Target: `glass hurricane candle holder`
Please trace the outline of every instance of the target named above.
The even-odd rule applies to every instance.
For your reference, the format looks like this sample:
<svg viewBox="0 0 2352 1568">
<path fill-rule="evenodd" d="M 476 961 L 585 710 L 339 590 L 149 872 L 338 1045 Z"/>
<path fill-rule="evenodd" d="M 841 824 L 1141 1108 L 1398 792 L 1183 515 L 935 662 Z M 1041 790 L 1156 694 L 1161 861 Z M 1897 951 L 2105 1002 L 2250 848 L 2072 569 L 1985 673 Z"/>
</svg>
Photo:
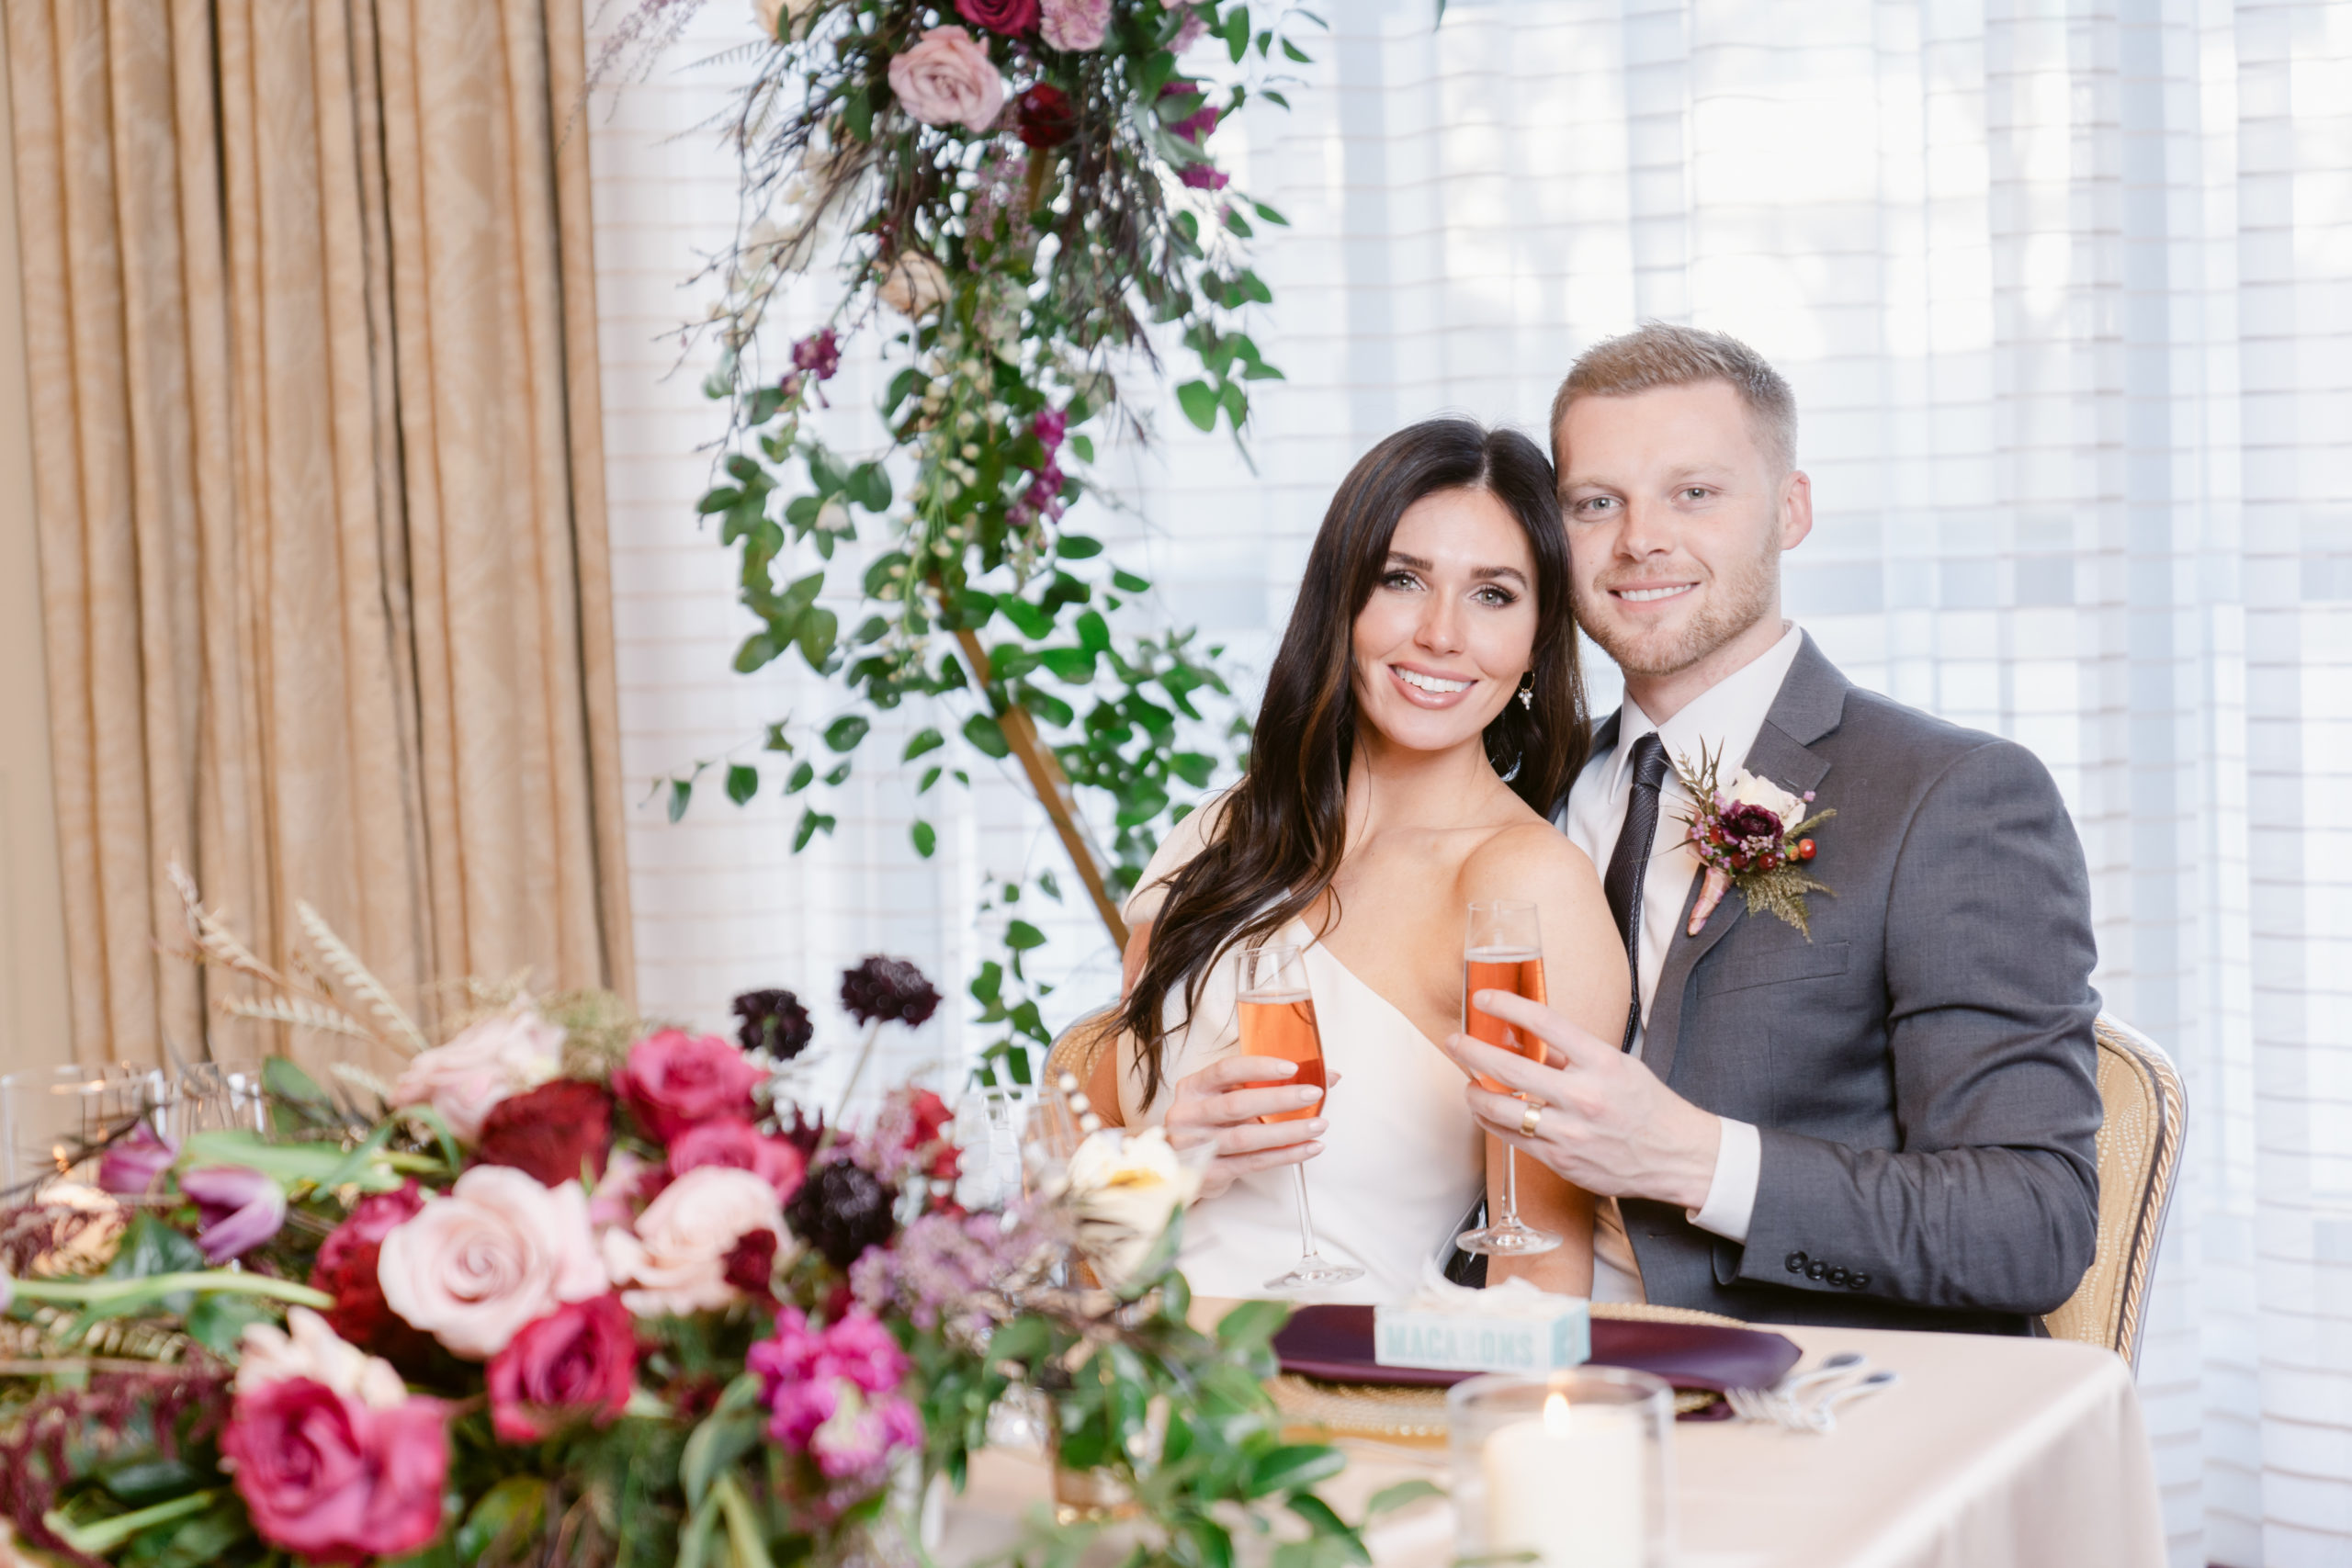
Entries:
<svg viewBox="0 0 2352 1568">
<path fill-rule="evenodd" d="M 162 1075 L 153 1069 L 120 1063 L 86 1066 L 74 1066 L 12 1073 L 0 1077 L 0 1185 L 18 1201 L 52 1179 L 96 1184 L 99 1148 L 141 1114 L 153 1115 L 164 1094 Z"/>
<path fill-rule="evenodd" d="M 1539 1568 L 1665 1568 L 1672 1550 L 1670 1466 L 1673 1402 L 1671 1386 L 1653 1374 L 1587 1365 L 1539 1376 L 1487 1374 L 1453 1386 L 1447 1397 L 1451 1469 L 1459 1553 L 1465 1559 L 1487 1559 L 1530 1553 Z"/>
</svg>

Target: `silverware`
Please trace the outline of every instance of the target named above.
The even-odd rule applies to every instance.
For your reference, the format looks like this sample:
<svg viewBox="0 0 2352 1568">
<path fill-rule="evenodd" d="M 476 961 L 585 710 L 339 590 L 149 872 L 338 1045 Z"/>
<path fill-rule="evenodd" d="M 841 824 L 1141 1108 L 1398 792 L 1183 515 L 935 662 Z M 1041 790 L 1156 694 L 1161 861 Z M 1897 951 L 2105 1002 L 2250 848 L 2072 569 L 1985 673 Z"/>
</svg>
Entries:
<svg viewBox="0 0 2352 1568">
<path fill-rule="evenodd" d="M 1881 1370 L 1849 1386 L 1826 1393 L 1807 1413 L 1814 1431 L 1825 1434 L 1834 1429 L 1836 1422 L 1835 1410 L 1838 1405 L 1861 1398 L 1894 1385 L 1899 1381 L 1897 1373 L 1890 1370 Z"/>
<path fill-rule="evenodd" d="M 1803 1390 L 1826 1379 L 1833 1379 L 1865 1365 L 1865 1358 L 1859 1353 L 1848 1351 L 1835 1354 L 1810 1370 L 1787 1375 L 1769 1389 L 1726 1389 L 1726 1399 L 1740 1418 L 1750 1421 L 1776 1423 L 1792 1430 L 1813 1430 L 1809 1415 L 1796 1398 Z"/>
</svg>

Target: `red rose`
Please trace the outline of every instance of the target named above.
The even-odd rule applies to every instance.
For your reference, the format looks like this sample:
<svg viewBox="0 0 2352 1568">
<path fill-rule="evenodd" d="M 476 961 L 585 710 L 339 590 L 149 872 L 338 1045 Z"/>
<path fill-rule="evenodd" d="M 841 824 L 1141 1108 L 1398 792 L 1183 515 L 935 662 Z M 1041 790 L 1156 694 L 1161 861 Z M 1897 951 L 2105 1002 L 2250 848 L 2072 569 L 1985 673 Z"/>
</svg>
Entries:
<svg viewBox="0 0 2352 1568">
<path fill-rule="evenodd" d="M 475 1163 L 518 1168 L 550 1188 L 571 1179 L 593 1182 L 603 1175 L 612 1140 L 612 1096 L 602 1086 L 576 1079 L 557 1079 L 500 1101 L 487 1114 L 474 1151 Z"/>
<path fill-rule="evenodd" d="M 320 1247 L 310 1282 L 312 1287 L 333 1295 L 336 1302 L 325 1315 L 338 1337 L 407 1366 L 430 1354 L 431 1340 L 390 1312 L 377 1275 L 379 1247 L 385 1235 L 422 1210 L 424 1199 L 413 1179 L 397 1191 L 365 1197 Z"/>
<path fill-rule="evenodd" d="M 766 1179 L 781 1198 L 788 1199 L 800 1185 L 805 1170 L 805 1156 L 791 1143 L 760 1134 L 746 1119 L 732 1115 L 715 1118 L 681 1133 L 668 1148 L 670 1173 L 673 1179 L 699 1166 L 720 1166 L 752 1171 Z"/>
<path fill-rule="evenodd" d="M 438 1401 L 418 1398 L 391 1408 L 376 1408 L 305 1377 L 270 1382 L 236 1399 L 220 1447 L 259 1535 L 277 1547 L 322 1562 L 350 1563 L 404 1555 L 423 1548 L 438 1534 L 449 1452 L 445 1418 Z"/>
<path fill-rule="evenodd" d="M 1068 142 L 1077 131 L 1077 116 L 1072 101 L 1064 91 L 1048 84 L 1038 84 L 1023 91 L 1016 99 L 1016 124 L 1021 141 L 1033 149 L 1047 149 Z"/>
<path fill-rule="evenodd" d="M 740 1237 L 724 1258 L 725 1278 L 730 1285 L 757 1300 L 772 1300 L 774 1262 L 780 1247 L 775 1231 L 755 1228 Z"/>
<path fill-rule="evenodd" d="M 662 1031 L 634 1043 L 623 1066 L 613 1075 L 613 1089 L 648 1132 L 665 1145 L 685 1129 L 719 1116 L 733 1115 L 748 1120 L 757 1111 L 751 1094 L 761 1075 L 740 1049 L 715 1036 L 691 1037 L 675 1029 Z"/>
<path fill-rule="evenodd" d="M 486 1373 L 494 1432 L 504 1442 L 529 1442 L 543 1438 L 570 1422 L 585 1418 L 605 1426 L 621 1415 L 631 1395 L 638 1359 L 632 1317 L 616 1295 L 608 1294 L 565 1305 L 526 1325 L 488 1363 Z"/>
<path fill-rule="evenodd" d="M 1039 18 L 1040 0 L 956 0 L 956 8 L 958 14 L 976 26 L 1007 36 L 1024 34 L 1035 27 Z"/>
</svg>

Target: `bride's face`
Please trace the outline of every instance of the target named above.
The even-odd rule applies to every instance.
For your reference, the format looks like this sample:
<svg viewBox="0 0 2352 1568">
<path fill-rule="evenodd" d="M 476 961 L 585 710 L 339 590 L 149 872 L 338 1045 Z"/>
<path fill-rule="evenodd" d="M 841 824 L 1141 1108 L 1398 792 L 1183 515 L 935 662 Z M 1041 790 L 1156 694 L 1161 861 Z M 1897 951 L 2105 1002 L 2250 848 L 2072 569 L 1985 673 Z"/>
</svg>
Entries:
<svg viewBox="0 0 2352 1568">
<path fill-rule="evenodd" d="M 1394 534 L 1384 573 L 1353 626 L 1354 692 L 1362 718 L 1391 743 L 1414 750 L 1441 750 L 1476 739 L 1512 696 L 1531 665 L 1538 622 L 1534 566 L 1523 530 L 1504 503 L 1484 490 L 1453 490 L 1426 496 L 1403 513 Z"/>
</svg>

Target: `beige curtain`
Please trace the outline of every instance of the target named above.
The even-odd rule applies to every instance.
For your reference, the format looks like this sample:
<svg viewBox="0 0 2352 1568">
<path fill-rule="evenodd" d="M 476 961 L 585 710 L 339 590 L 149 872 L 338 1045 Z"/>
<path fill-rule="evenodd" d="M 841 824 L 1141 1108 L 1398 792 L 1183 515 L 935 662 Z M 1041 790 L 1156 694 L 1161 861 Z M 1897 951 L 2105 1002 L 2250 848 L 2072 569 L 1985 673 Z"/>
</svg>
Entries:
<svg viewBox="0 0 2352 1568">
<path fill-rule="evenodd" d="M 292 949 L 294 900 L 311 901 L 390 984 L 431 1004 L 429 981 L 530 972 L 540 986 L 629 985 L 584 135 L 581 0 L 6 0 L 61 846 L 67 897 L 75 1054 L 84 1060 L 196 1053 L 208 1033 L 206 982 L 163 950 L 180 945 L 177 907 L 162 870 L 177 854 L 266 955 Z"/>
</svg>

